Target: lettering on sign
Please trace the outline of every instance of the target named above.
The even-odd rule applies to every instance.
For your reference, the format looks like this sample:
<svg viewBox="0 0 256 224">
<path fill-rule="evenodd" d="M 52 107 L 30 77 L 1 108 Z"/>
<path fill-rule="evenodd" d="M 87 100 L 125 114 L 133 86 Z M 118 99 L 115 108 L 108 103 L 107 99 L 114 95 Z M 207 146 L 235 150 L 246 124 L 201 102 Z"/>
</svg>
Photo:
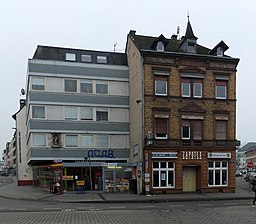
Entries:
<svg viewBox="0 0 256 224">
<path fill-rule="evenodd" d="M 198 151 L 182 151 L 182 156 L 183 160 L 189 160 L 187 159 L 194 160 L 201 160 L 202 158 L 202 152 Z"/>
<path fill-rule="evenodd" d="M 86 157 L 91 158 L 115 158 L 113 150 L 89 150 L 88 152 L 88 156 Z"/>
</svg>

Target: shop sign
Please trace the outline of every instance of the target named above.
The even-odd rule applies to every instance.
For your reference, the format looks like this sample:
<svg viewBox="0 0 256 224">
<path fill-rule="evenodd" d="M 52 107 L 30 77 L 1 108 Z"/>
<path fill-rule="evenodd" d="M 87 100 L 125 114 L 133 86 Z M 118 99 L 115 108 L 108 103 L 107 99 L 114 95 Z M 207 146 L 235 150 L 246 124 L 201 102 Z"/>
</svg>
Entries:
<svg viewBox="0 0 256 224">
<path fill-rule="evenodd" d="M 87 158 L 96 158 L 94 157 L 99 158 L 115 158 L 113 150 L 89 150 L 87 156 Z"/>
<path fill-rule="evenodd" d="M 177 152 L 152 152 L 152 158 L 177 158 Z"/>
<path fill-rule="evenodd" d="M 136 143 L 133 147 L 133 157 L 137 156 L 139 152 L 139 145 L 137 144 Z"/>
<path fill-rule="evenodd" d="M 201 160 L 202 158 L 202 152 L 200 151 L 182 151 L 182 159 L 185 160 L 189 160 L 187 159 L 192 160 Z"/>
<path fill-rule="evenodd" d="M 221 153 L 215 152 L 217 153 L 208 153 L 208 158 L 231 158 L 231 153 Z"/>
<path fill-rule="evenodd" d="M 76 181 L 76 185 L 79 186 L 84 186 L 85 185 L 85 181 Z"/>
<path fill-rule="evenodd" d="M 64 180 L 73 180 L 73 175 L 65 175 L 61 178 Z"/>
</svg>

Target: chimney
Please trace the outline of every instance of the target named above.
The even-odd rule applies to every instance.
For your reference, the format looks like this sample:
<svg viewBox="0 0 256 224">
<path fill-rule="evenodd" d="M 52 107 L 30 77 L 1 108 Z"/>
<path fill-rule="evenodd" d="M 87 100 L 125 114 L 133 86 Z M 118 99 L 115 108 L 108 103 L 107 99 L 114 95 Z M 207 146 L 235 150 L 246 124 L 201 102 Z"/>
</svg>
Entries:
<svg viewBox="0 0 256 224">
<path fill-rule="evenodd" d="M 20 99 L 20 109 L 24 107 L 26 104 L 26 100 L 24 99 Z"/>
<path fill-rule="evenodd" d="M 172 38 L 170 39 L 177 40 L 177 36 L 179 35 L 174 34 L 170 37 Z"/>
</svg>

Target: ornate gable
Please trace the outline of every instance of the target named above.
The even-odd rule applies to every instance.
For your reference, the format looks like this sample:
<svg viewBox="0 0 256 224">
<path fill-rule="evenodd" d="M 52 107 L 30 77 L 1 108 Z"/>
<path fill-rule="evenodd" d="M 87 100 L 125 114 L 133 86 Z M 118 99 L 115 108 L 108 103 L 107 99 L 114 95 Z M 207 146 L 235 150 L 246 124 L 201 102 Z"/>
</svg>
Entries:
<svg viewBox="0 0 256 224">
<path fill-rule="evenodd" d="M 205 110 L 201 108 L 201 107 L 194 103 L 190 103 L 192 104 L 189 104 L 180 109 L 179 112 L 188 113 L 205 113 Z"/>
</svg>

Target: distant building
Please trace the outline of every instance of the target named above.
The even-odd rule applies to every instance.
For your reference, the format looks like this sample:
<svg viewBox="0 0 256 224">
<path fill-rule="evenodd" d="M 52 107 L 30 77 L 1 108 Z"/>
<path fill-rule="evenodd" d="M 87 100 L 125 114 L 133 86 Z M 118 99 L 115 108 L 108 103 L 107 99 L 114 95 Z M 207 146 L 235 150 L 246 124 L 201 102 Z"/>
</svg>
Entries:
<svg viewBox="0 0 256 224">
<path fill-rule="evenodd" d="M 249 154 L 252 155 L 256 148 L 256 143 L 254 142 L 250 142 L 248 143 L 239 149 L 237 151 L 238 168 L 239 169 L 247 169 L 247 163 L 249 162 L 253 162 L 250 160 L 253 160 Z M 256 159 L 255 157 L 255 161 L 256 163 Z M 250 154 L 249 152 L 250 150 Z"/>
<path fill-rule="evenodd" d="M 139 190 L 144 192 L 159 193 L 207 191 L 216 192 L 235 192 L 236 148 L 236 70 L 239 59 L 230 57 L 224 53 L 229 47 L 221 40 L 214 48 L 210 49 L 198 44 L 197 39 L 193 32 L 190 22 L 188 20 L 185 36 L 178 40 L 177 35 L 167 38 L 163 35 L 156 37 L 141 35 L 137 35 L 135 31 L 129 31 L 126 49 L 130 74 L 130 139 L 131 161 L 139 163 L 134 169 L 137 175 Z"/>
</svg>

